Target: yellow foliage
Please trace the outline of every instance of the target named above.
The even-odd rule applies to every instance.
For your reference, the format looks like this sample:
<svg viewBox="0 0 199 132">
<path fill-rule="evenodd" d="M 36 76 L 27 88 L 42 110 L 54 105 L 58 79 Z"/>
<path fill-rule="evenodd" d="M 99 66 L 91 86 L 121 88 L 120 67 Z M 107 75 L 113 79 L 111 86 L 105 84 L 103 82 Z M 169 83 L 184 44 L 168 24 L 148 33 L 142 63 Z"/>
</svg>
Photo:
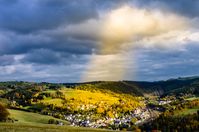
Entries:
<svg viewBox="0 0 199 132">
<path fill-rule="evenodd" d="M 108 111 L 107 114 L 110 118 L 114 118 L 114 116 L 112 112 L 110 111 Z"/>
<path fill-rule="evenodd" d="M 104 109 L 100 107 L 98 108 L 97 109 L 97 113 L 100 114 L 104 113 Z"/>
<path fill-rule="evenodd" d="M 41 101 L 42 104 L 48 105 L 52 104 L 56 107 L 66 107 L 72 110 L 79 110 L 79 109 L 83 110 L 94 109 L 94 105 L 96 109 L 96 107 L 98 107 L 97 110 L 98 113 L 104 113 L 105 110 L 112 109 L 112 107 L 110 106 L 116 105 L 118 106 L 116 110 L 121 111 L 119 112 L 126 111 L 131 111 L 135 109 L 136 107 L 141 106 L 143 105 L 141 101 L 139 103 L 139 99 L 130 95 L 113 93 L 109 92 L 105 93 L 101 91 L 97 91 L 97 90 L 90 91 L 75 89 L 65 88 L 63 88 L 58 91 L 63 94 L 62 95 L 62 96 L 55 98 L 49 97 L 42 100 Z M 55 90 L 43 91 L 43 92 L 48 93 L 54 93 L 57 91 Z M 109 113 L 110 115 L 108 116 L 112 117 L 111 113 Z"/>
</svg>

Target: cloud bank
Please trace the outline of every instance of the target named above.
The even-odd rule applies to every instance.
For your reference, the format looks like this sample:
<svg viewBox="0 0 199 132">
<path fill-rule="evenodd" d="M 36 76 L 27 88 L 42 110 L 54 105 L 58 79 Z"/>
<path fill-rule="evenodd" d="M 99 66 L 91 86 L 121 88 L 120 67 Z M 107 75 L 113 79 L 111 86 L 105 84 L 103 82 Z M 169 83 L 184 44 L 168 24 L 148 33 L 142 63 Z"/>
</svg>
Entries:
<svg viewBox="0 0 199 132">
<path fill-rule="evenodd" d="M 166 79 L 172 77 L 195 75 L 199 74 L 198 67 L 199 63 L 197 55 L 199 48 L 198 44 L 199 32 L 198 22 L 199 20 L 199 1 L 195 0 L 188 1 L 186 0 L 125 0 L 124 1 L 116 0 L 105 1 L 99 0 L 76 0 L 72 1 L 52 0 L 31 0 L 27 1 L 23 0 L 0 0 L 0 69 L 1 81 L 12 80 L 39 81 L 62 82 L 74 82 L 81 81 L 83 76 L 87 80 L 101 80 L 105 79 L 112 80 L 153 80 Z M 121 75 L 116 77 L 116 74 Z"/>
</svg>

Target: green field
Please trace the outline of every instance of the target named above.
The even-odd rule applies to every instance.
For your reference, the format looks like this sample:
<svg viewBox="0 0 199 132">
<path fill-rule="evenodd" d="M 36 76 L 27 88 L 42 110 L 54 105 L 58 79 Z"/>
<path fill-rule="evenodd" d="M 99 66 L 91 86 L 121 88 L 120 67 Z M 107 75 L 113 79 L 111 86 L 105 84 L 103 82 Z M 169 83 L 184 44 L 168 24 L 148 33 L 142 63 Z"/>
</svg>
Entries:
<svg viewBox="0 0 199 132">
<path fill-rule="evenodd" d="M 26 123 L 35 124 L 48 124 L 48 120 L 50 119 L 54 119 L 60 121 L 61 121 L 66 124 L 70 124 L 66 121 L 55 118 L 51 116 L 42 115 L 35 113 L 21 111 L 17 110 L 13 110 L 9 109 L 10 115 L 10 117 L 19 120 L 14 123 L 17 123 L 22 124 Z"/>
<path fill-rule="evenodd" d="M 46 125 L 41 125 L 23 124 L 7 123 L 0 123 L 0 132 L 96 132 L 100 131 L 107 132 L 111 130 L 96 129 L 88 128 L 77 127 L 67 126 Z"/>
<path fill-rule="evenodd" d="M 187 98 L 186 100 L 192 101 L 193 100 L 199 99 L 199 97 L 198 96 L 194 96 L 194 97 Z"/>
<path fill-rule="evenodd" d="M 99 131 L 106 131 L 108 130 L 96 129 L 87 128 L 79 127 L 73 127 L 68 125 L 60 126 L 48 124 L 48 121 L 49 119 L 53 119 L 61 121 L 65 123 L 66 124 L 68 124 L 68 122 L 49 116 L 42 115 L 35 113 L 21 111 L 17 110 L 13 110 L 9 109 L 10 115 L 10 117 L 19 120 L 14 122 L 16 123 L 0 123 L 0 132 L 74 132 L 80 132 L 82 131 L 86 132 Z"/>
<path fill-rule="evenodd" d="M 186 115 L 191 114 L 197 113 L 197 112 L 199 109 L 195 108 L 196 109 L 185 109 L 179 112 L 176 112 L 175 115 L 178 116 Z"/>
</svg>

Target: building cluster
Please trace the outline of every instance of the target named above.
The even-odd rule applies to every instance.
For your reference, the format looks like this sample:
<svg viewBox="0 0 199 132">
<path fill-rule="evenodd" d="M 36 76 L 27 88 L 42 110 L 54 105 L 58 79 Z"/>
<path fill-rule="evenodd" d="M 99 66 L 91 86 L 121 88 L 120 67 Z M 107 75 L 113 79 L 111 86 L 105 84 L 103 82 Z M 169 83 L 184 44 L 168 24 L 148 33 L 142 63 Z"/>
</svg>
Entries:
<svg viewBox="0 0 199 132">
<path fill-rule="evenodd" d="M 132 112 L 131 112 L 118 116 L 116 114 L 114 118 L 107 117 L 109 116 L 102 117 L 98 119 L 93 119 L 92 117 L 92 113 L 88 114 L 89 115 L 77 114 L 73 114 L 65 115 L 65 120 L 69 121 L 70 122 L 72 126 L 79 126 L 95 128 L 119 128 L 117 127 L 129 128 L 131 125 L 136 124 L 142 123 L 147 120 L 150 119 L 151 115 L 150 109 L 146 108 L 138 108 Z"/>
</svg>

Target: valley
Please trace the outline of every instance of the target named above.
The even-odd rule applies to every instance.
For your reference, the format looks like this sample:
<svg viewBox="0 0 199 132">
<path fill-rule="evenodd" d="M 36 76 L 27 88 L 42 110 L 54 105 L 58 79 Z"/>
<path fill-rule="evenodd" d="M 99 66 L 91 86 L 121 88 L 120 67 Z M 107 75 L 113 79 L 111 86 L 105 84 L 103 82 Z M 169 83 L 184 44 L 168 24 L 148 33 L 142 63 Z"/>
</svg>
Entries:
<svg viewBox="0 0 199 132">
<path fill-rule="evenodd" d="M 198 122 L 197 120 L 199 108 L 199 98 L 198 96 L 199 78 L 186 78 L 182 79 L 177 79 L 155 82 L 136 82 L 132 81 L 104 82 L 73 83 L 64 83 L 60 84 L 41 82 L 43 83 L 27 82 L 0 82 L 0 102 L 7 107 L 10 114 L 5 124 L 15 123 L 13 124 L 38 125 L 46 125 L 64 127 L 68 126 L 76 128 L 92 128 L 104 130 L 126 130 L 130 131 L 147 130 L 160 130 L 175 129 L 179 131 L 183 129 L 192 130 L 198 130 Z M 188 116 L 190 121 L 185 122 L 188 127 L 175 127 L 167 125 L 173 119 L 177 123 L 181 120 L 187 120 Z M 165 125 L 159 125 L 164 122 Z"/>
</svg>

